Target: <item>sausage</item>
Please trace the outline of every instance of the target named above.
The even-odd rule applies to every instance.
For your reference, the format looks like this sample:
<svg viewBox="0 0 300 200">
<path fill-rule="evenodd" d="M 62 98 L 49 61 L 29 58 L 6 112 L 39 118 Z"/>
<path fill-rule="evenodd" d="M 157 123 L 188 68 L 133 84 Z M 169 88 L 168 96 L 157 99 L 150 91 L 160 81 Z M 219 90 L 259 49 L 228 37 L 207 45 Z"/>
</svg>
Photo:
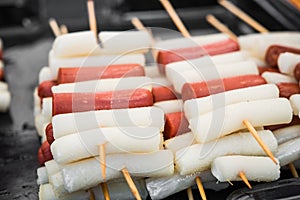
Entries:
<svg viewBox="0 0 300 200">
<path fill-rule="evenodd" d="M 298 63 L 295 67 L 294 71 L 293 74 L 294 72 L 294 76 L 299 82 L 300 78 L 300 63 Z"/>
<path fill-rule="evenodd" d="M 117 65 L 113 65 L 98 67 L 82 67 L 64 68 L 60 68 L 58 72 L 58 80 L 57 80 L 59 84 L 65 83 L 69 83 L 82 81 L 93 80 L 108 78 L 119 78 L 124 77 L 141 76 L 145 76 L 145 72 L 143 67 L 141 65 L 137 64 L 115 64 Z"/>
<path fill-rule="evenodd" d="M 277 61 L 280 54 L 285 52 L 289 52 L 293 53 L 300 54 L 300 49 L 293 48 L 279 45 L 271 45 L 267 50 L 265 57 L 265 60 L 268 65 L 272 67 L 277 67 Z"/>
<path fill-rule="evenodd" d="M 44 166 L 45 161 L 42 151 L 41 146 L 38 151 L 38 154 L 37 158 L 38 156 L 38 161 L 40 165 L 40 166 Z"/>
<path fill-rule="evenodd" d="M 283 128 L 294 125 L 298 125 L 300 124 L 300 120 L 298 116 L 293 116 L 292 121 L 288 124 L 279 124 L 275 125 L 265 126 L 263 127 L 267 130 L 269 130 L 273 131 L 278 129 Z"/>
<path fill-rule="evenodd" d="M 49 145 L 48 141 L 46 141 L 42 143 L 41 147 L 41 151 L 43 155 L 44 160 L 45 162 L 53 159 L 52 152 L 51 154 L 50 143 Z"/>
<path fill-rule="evenodd" d="M 45 130 L 46 134 L 46 137 L 49 144 L 51 145 L 54 141 L 55 140 L 53 134 L 53 130 L 52 123 L 49 123 L 46 128 Z"/>
<path fill-rule="evenodd" d="M 162 87 L 154 87 L 152 88 L 153 100 L 154 102 L 165 101 L 169 100 L 178 99 L 177 95 L 172 88 L 173 87 L 160 86 Z"/>
<path fill-rule="evenodd" d="M 213 94 L 221 93 L 221 92 L 253 86 L 259 85 L 266 84 L 266 83 L 265 79 L 258 75 L 245 75 L 243 76 L 239 76 L 227 78 L 205 82 L 186 83 L 182 88 L 182 98 L 184 101 L 190 99 L 204 97 Z"/>
<path fill-rule="evenodd" d="M 38 90 L 38 96 L 41 98 L 52 97 L 52 91 L 51 89 L 52 87 L 57 85 L 57 82 L 55 81 L 46 81 L 42 82 L 40 85 L 39 83 Z"/>
<path fill-rule="evenodd" d="M 150 106 L 153 105 L 153 99 L 152 94 L 149 90 L 143 89 L 138 89 L 134 90 L 125 90 L 104 92 L 94 93 L 57 93 L 53 94 L 53 116 L 58 114 L 87 111 L 108 109 L 112 109 L 129 108 Z"/>
<path fill-rule="evenodd" d="M 240 50 L 239 49 L 239 44 L 235 41 L 230 39 L 226 39 L 218 42 L 207 44 L 208 45 L 189 47 L 171 50 L 161 51 L 158 52 L 157 61 L 160 73 L 164 74 L 165 72 L 165 66 L 170 63 L 189 59 L 193 59 L 201 57 L 205 55 L 209 55 L 211 56 Z"/>
<path fill-rule="evenodd" d="M 267 67 L 262 67 L 258 66 L 257 69 L 258 67 L 259 73 L 260 75 L 264 73 L 265 72 L 275 72 L 279 73 L 279 70 L 277 68 Z"/>
<path fill-rule="evenodd" d="M 163 134 L 164 134 L 164 140 L 169 139 L 181 134 L 186 133 L 190 131 L 189 127 L 188 129 L 189 124 L 183 112 L 176 112 L 174 113 L 169 113 L 165 115 L 165 126 Z"/>
<path fill-rule="evenodd" d="M 3 80 L 4 76 L 4 73 L 3 68 L 0 68 L 0 81 Z"/>
<path fill-rule="evenodd" d="M 290 98 L 291 95 L 295 94 L 299 94 L 300 92 L 299 85 L 296 83 L 289 83 L 281 82 L 283 83 L 278 83 L 276 84 L 279 89 L 280 93 L 279 92 L 280 96 L 281 97 Z"/>
</svg>

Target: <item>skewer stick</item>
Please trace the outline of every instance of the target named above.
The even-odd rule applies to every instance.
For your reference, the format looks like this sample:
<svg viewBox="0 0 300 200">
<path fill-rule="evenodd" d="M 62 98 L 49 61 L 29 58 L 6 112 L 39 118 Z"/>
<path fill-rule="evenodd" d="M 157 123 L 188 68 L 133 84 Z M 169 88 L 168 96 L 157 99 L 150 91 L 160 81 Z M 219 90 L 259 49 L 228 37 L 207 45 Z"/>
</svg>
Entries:
<svg viewBox="0 0 300 200">
<path fill-rule="evenodd" d="M 225 180 L 232 186 L 233 186 L 233 184 L 229 179 Z"/>
<path fill-rule="evenodd" d="M 101 144 L 99 147 L 99 156 L 101 168 L 102 173 L 102 177 L 105 182 L 106 176 L 106 151 L 105 144 Z M 101 187 L 103 192 L 104 198 L 106 200 L 110 200 L 109 192 L 108 189 L 107 184 L 108 183 L 104 182 L 102 184 L 101 182 Z"/>
<path fill-rule="evenodd" d="M 207 200 L 205 192 L 203 185 L 199 176 L 195 178 L 197 179 L 196 180 L 197 186 L 199 190 L 201 197 L 203 200 Z"/>
<path fill-rule="evenodd" d="M 191 187 L 187 189 L 188 200 L 194 200 L 192 191 Z"/>
<path fill-rule="evenodd" d="M 190 33 L 188 31 L 179 17 L 173 7 L 169 1 L 170 0 L 160 0 L 161 3 L 164 7 L 175 24 L 184 37 L 191 37 Z"/>
<path fill-rule="evenodd" d="M 143 24 L 137 17 L 133 17 L 131 20 L 131 22 L 137 30 L 145 31 L 146 29 L 146 28 Z"/>
<path fill-rule="evenodd" d="M 103 194 L 105 200 L 110 200 L 110 197 L 108 187 L 106 182 L 102 182 L 104 183 L 101 183 L 101 186 Z"/>
<path fill-rule="evenodd" d="M 142 200 L 138 190 L 129 173 L 127 169 L 125 168 L 124 168 L 120 171 L 122 171 L 123 175 L 124 176 L 127 183 L 128 184 L 133 195 L 136 199 L 137 200 Z"/>
<path fill-rule="evenodd" d="M 50 18 L 49 21 L 48 21 L 52 31 L 54 33 L 55 37 L 57 37 L 61 35 L 61 31 L 55 19 L 54 18 Z"/>
<path fill-rule="evenodd" d="M 150 36 L 152 45 L 154 45 L 155 41 L 154 37 L 150 29 L 147 29 L 143 24 L 137 17 L 133 17 L 131 20 L 131 22 L 136 29 L 142 31 L 146 31 L 149 35 Z M 151 51 L 152 55 L 155 61 L 155 58 L 156 60 L 157 54 L 158 52 L 153 50 L 152 48 Z"/>
<path fill-rule="evenodd" d="M 94 34 L 98 42 L 97 28 L 96 16 L 95 14 L 94 1 L 92 0 L 88 0 L 87 3 L 88 10 L 89 22 L 90 29 Z"/>
<path fill-rule="evenodd" d="M 93 191 L 93 190 L 90 189 L 89 192 L 90 193 L 89 200 L 95 200 L 95 195 Z"/>
<path fill-rule="evenodd" d="M 238 37 L 225 25 L 218 20 L 215 16 L 211 15 L 207 15 L 206 18 L 207 21 L 218 30 L 223 33 L 227 34 L 229 37 L 235 41 L 239 40 L 238 39 Z"/>
<path fill-rule="evenodd" d="M 291 172 L 294 178 L 299 178 L 298 172 L 297 171 L 293 163 L 289 163 L 288 165 Z"/>
<path fill-rule="evenodd" d="M 260 24 L 247 14 L 236 6 L 230 2 L 226 0 L 219 0 L 219 4 L 221 5 L 238 17 L 248 24 L 256 30 L 262 33 L 265 33 L 270 32 Z"/>
<path fill-rule="evenodd" d="M 60 26 L 60 30 L 61 34 L 67 34 L 68 33 L 68 29 L 66 25 L 63 24 Z"/>
<path fill-rule="evenodd" d="M 252 125 L 248 120 L 243 120 L 244 125 L 245 125 L 250 132 L 259 144 L 265 152 L 272 160 L 276 165 L 277 163 L 277 162 L 273 154 L 265 144 L 260 137 L 255 129 Z"/>
<path fill-rule="evenodd" d="M 106 151 L 105 144 L 101 144 L 99 147 L 99 156 L 101 168 L 103 181 L 104 180 L 106 179 Z"/>
<path fill-rule="evenodd" d="M 253 19 L 230 2 L 229 2 L 226 0 L 219 0 L 219 4 L 220 4 L 226 8 L 240 18 L 246 22 L 251 26 L 261 33 L 264 33 L 269 32 L 268 30 Z M 277 162 L 274 157 L 273 155 L 268 149 L 265 144 L 261 141 L 262 143 L 259 142 L 255 136 L 254 135 L 255 138 L 259 143 L 270 158 L 277 164 Z M 289 163 L 289 167 L 294 177 L 297 178 L 299 177 L 297 172 L 293 163 Z M 294 0 L 289 0 L 292 4 L 300 9 L 300 1 Z M 250 123 L 249 123 L 254 131 L 257 133 Z M 223 31 L 219 29 L 215 26 L 216 28 L 222 32 L 224 32 Z M 250 130 L 246 124 L 244 123 L 247 127 Z M 253 134 L 253 133 L 251 130 L 250 132 Z M 257 137 L 260 137 L 257 135 L 256 133 Z M 224 33 L 226 33 L 225 30 Z M 229 29 L 228 30 L 231 32 Z"/>
<path fill-rule="evenodd" d="M 147 29 L 144 25 L 137 17 L 133 17 L 131 20 L 131 22 L 136 29 L 142 31 L 146 31 L 149 35 L 151 38 L 152 43 L 154 43 L 154 38 L 152 33 L 150 29 Z"/>
<path fill-rule="evenodd" d="M 300 1 L 298 0 L 289 0 L 290 3 L 299 10 L 300 10 Z"/>
<path fill-rule="evenodd" d="M 250 189 L 252 189 L 252 187 L 249 182 L 247 178 L 244 173 L 245 172 L 239 172 L 239 175 L 240 177 L 243 181 L 248 187 Z"/>
</svg>

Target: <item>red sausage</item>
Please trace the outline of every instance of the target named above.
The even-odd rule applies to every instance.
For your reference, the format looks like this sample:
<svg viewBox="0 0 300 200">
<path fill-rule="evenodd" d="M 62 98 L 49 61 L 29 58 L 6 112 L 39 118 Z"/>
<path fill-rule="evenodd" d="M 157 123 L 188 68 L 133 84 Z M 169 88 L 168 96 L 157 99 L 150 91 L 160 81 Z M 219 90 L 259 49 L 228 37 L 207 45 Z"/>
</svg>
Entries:
<svg viewBox="0 0 300 200">
<path fill-rule="evenodd" d="M 154 87 L 152 88 L 153 100 L 155 102 L 171 100 L 181 98 L 176 96 L 178 96 L 172 88 L 172 87 L 161 86 L 159 87 Z"/>
<path fill-rule="evenodd" d="M 265 72 L 275 72 L 280 73 L 278 69 L 277 68 L 267 67 L 259 67 L 258 65 L 258 70 L 260 75 Z"/>
<path fill-rule="evenodd" d="M 291 95 L 295 94 L 299 94 L 300 92 L 299 85 L 296 83 L 278 83 L 276 84 L 279 89 L 280 98 L 281 97 L 290 98 Z"/>
<path fill-rule="evenodd" d="M 60 68 L 58 72 L 58 80 L 57 80 L 59 84 L 66 83 L 78 82 L 82 81 L 93 80 L 109 78 L 134 77 L 132 76 L 144 76 L 145 74 L 144 68 L 141 65 L 137 64 L 122 64 L 118 65 L 112 65 L 100 67 L 84 67 L 64 68 Z"/>
<path fill-rule="evenodd" d="M 54 141 L 55 140 L 53 134 L 53 130 L 52 123 L 49 123 L 46 128 L 45 133 L 46 131 L 46 137 L 49 144 L 51 145 Z"/>
<path fill-rule="evenodd" d="M 293 48 L 279 45 L 271 45 L 267 50 L 265 57 L 265 60 L 268 65 L 272 67 L 277 67 L 277 61 L 280 54 L 285 52 L 289 52 L 293 53 L 300 54 L 300 49 Z"/>
<path fill-rule="evenodd" d="M 51 89 L 52 87 L 57 85 L 57 82 L 55 81 L 45 81 L 41 83 L 40 83 L 38 87 L 38 96 L 41 98 L 52 97 L 52 93 Z"/>
<path fill-rule="evenodd" d="M 45 162 L 53 159 L 52 153 L 50 147 L 50 143 L 49 145 L 48 141 L 46 141 L 42 143 L 41 148 L 41 149 Z"/>
<path fill-rule="evenodd" d="M 114 91 L 94 93 L 57 93 L 53 94 L 53 116 L 59 114 L 77 112 L 89 111 L 94 110 L 111 109 L 130 108 L 138 107 L 153 106 L 153 99 L 152 94 L 149 90 L 143 89 L 137 89 L 135 90 L 128 90 Z"/>
<path fill-rule="evenodd" d="M 41 146 L 38 151 L 38 161 L 40 165 L 40 166 L 44 166 L 45 161 L 42 151 Z"/>
<path fill-rule="evenodd" d="M 3 80 L 4 76 L 4 72 L 3 68 L 0 68 L 0 81 Z"/>
<path fill-rule="evenodd" d="M 295 66 L 294 73 L 294 77 L 298 80 L 300 80 L 300 63 L 299 63 Z"/>
<path fill-rule="evenodd" d="M 163 135 L 164 133 L 164 139 L 169 139 L 182 134 L 190 131 L 189 127 L 188 129 L 189 124 L 183 112 L 177 112 L 173 113 L 169 113 L 165 115 L 165 125 Z"/>
<path fill-rule="evenodd" d="M 266 84 L 266 82 L 264 78 L 258 75 L 245 75 L 243 76 L 239 76 L 227 78 L 205 82 L 185 83 L 183 87 L 182 88 L 182 98 L 184 101 L 190 99 L 203 97 L 219 93 L 226 91 L 243 88 L 253 86 L 264 84 Z"/>
<path fill-rule="evenodd" d="M 160 73 L 165 73 L 165 66 L 170 63 L 189 59 L 193 59 L 201 57 L 206 55 L 210 55 L 210 56 L 227 53 L 240 50 L 239 49 L 239 44 L 235 41 L 230 39 L 226 39 L 218 42 L 207 44 L 202 46 L 198 46 L 183 48 L 158 52 L 157 61 L 159 68 Z"/>
<path fill-rule="evenodd" d="M 269 130 L 273 131 L 277 129 L 284 128 L 289 126 L 296 125 L 300 124 L 300 120 L 298 116 L 293 116 L 293 117 L 292 121 L 288 124 L 280 124 L 268 126 L 263 127 L 267 130 Z"/>
</svg>

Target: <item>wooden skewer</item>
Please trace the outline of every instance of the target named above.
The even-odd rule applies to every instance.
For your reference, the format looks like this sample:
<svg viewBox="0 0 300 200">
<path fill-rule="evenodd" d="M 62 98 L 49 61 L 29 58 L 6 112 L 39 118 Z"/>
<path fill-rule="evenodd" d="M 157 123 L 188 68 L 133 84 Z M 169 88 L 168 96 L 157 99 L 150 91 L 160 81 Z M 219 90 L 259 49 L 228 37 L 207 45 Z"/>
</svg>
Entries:
<svg viewBox="0 0 300 200">
<path fill-rule="evenodd" d="M 252 27 L 256 30 L 262 33 L 265 33 L 270 32 L 260 24 L 247 14 L 243 11 L 230 2 L 226 0 L 219 0 L 219 4 L 226 8 L 227 9 L 241 19 Z"/>
<path fill-rule="evenodd" d="M 145 31 L 146 29 L 146 28 L 143 24 L 137 17 L 133 17 L 131 20 L 131 22 L 137 30 Z"/>
<path fill-rule="evenodd" d="M 288 165 L 291 172 L 294 178 L 299 178 L 298 172 L 297 171 L 293 163 L 289 163 Z"/>
<path fill-rule="evenodd" d="M 227 179 L 226 181 L 232 186 L 233 186 L 233 183 L 229 180 Z"/>
<path fill-rule="evenodd" d="M 97 25 L 96 17 L 95 13 L 94 2 L 93 0 L 88 0 L 87 2 L 88 12 L 89 18 L 89 22 L 90 30 L 93 31 L 94 34 L 98 42 L 99 40 L 98 41 Z"/>
<path fill-rule="evenodd" d="M 244 173 L 245 172 L 239 172 L 239 175 L 240 177 L 243 181 L 248 187 L 250 189 L 252 189 L 252 187 L 249 182 L 247 178 Z"/>
<path fill-rule="evenodd" d="M 152 33 L 151 30 L 147 29 L 144 25 L 137 17 L 133 17 L 131 20 L 131 22 L 136 29 L 142 31 L 147 31 L 147 32 L 151 38 L 152 43 L 154 44 L 154 40 L 155 41 Z"/>
<path fill-rule="evenodd" d="M 290 3 L 299 10 L 300 10 L 300 1 L 298 0 L 289 0 Z"/>
<path fill-rule="evenodd" d="M 90 189 L 89 192 L 90 193 L 89 200 L 95 200 L 95 195 L 93 191 L 93 190 Z"/>
<path fill-rule="evenodd" d="M 205 192 L 203 185 L 199 176 L 195 178 L 197 179 L 196 180 L 197 186 L 199 190 L 201 197 L 203 200 L 207 200 Z"/>
<path fill-rule="evenodd" d="M 127 169 L 125 168 L 124 168 L 120 171 L 122 171 L 123 175 L 124 176 L 126 181 L 129 186 L 132 193 L 136 199 L 137 200 L 142 200 L 138 190 L 129 173 Z"/>
<path fill-rule="evenodd" d="M 106 180 L 106 151 L 105 144 L 101 144 L 99 147 L 99 156 L 101 168 L 103 181 L 104 180 Z"/>
<path fill-rule="evenodd" d="M 105 182 L 106 178 L 106 149 L 105 144 L 101 144 L 100 146 L 99 144 L 99 156 L 101 168 L 102 173 L 102 177 Z M 106 200 L 110 200 L 109 192 L 108 190 L 107 183 L 103 182 L 102 184 L 101 182 L 101 187 L 103 192 L 104 198 Z"/>
<path fill-rule="evenodd" d="M 277 162 L 273 154 L 269 149 L 264 143 L 253 126 L 252 125 L 248 120 L 243 120 L 244 125 L 245 125 L 250 132 L 259 144 L 265 152 L 272 160 L 276 165 L 277 163 Z"/>
<path fill-rule="evenodd" d="M 110 200 L 110 197 L 108 187 L 106 182 L 102 182 L 104 183 L 101 183 L 101 186 L 103 194 L 105 200 Z"/>
<path fill-rule="evenodd" d="M 206 18 L 207 21 L 218 30 L 223 33 L 227 34 L 229 37 L 235 41 L 239 40 L 238 39 L 238 37 L 225 25 L 218 20 L 215 16 L 211 15 L 207 15 Z"/>
<path fill-rule="evenodd" d="M 146 31 L 149 35 L 151 39 L 152 45 L 154 45 L 155 41 L 154 37 L 150 29 L 147 29 L 143 24 L 137 17 L 133 17 L 131 20 L 131 22 L 136 29 L 142 31 Z M 158 52 L 153 50 L 152 48 L 151 51 L 152 55 L 154 59 L 155 60 L 156 60 L 157 54 Z"/>
<path fill-rule="evenodd" d="M 219 0 L 219 3 L 226 8 L 236 15 L 242 19 L 242 17 L 242 16 L 245 18 L 249 17 L 248 21 L 249 20 L 251 21 L 253 20 L 254 24 L 246 21 L 246 20 L 243 19 L 246 22 L 261 33 L 264 33 L 269 32 L 268 30 L 257 22 L 255 21 L 249 16 L 242 11 L 234 5 L 226 0 Z M 257 140 L 262 147 L 270 158 L 274 161 L 275 164 L 277 164 L 277 162 L 274 157 L 272 153 L 273 152 L 270 152 L 264 143 L 260 140 L 263 143 L 261 143 Z M 299 177 L 295 167 L 293 163 L 289 163 L 289 167 L 294 177 L 297 178 Z M 295 0 L 291 0 L 289 1 L 293 4 L 293 2 L 297 4 L 297 5 L 294 4 L 295 6 L 299 5 L 298 9 L 300 9 L 300 1 Z M 255 132 L 257 133 L 250 123 L 249 123 Z M 217 28 L 217 29 L 221 31 L 221 30 Z M 257 135 L 256 133 L 257 137 L 260 137 Z M 266 149 L 266 150 L 264 149 L 265 147 Z M 248 127 L 247 128 L 250 130 Z M 250 132 L 253 134 L 251 131 Z M 256 140 L 256 137 L 255 138 Z"/>
<path fill-rule="evenodd" d="M 192 191 L 191 187 L 187 189 L 188 200 L 194 200 Z"/>
<path fill-rule="evenodd" d="M 68 29 L 66 25 L 63 24 L 60 26 L 60 30 L 61 34 L 67 34 L 68 33 Z"/>
<path fill-rule="evenodd" d="M 56 38 L 57 37 L 61 35 L 61 31 L 55 19 L 54 18 L 50 18 L 49 21 L 48 21 L 52 31 L 53 31 L 53 32 Z"/>
<path fill-rule="evenodd" d="M 170 0 L 160 0 L 161 4 L 163 5 L 166 10 L 177 27 L 184 37 L 191 37 L 190 33 L 188 31 L 179 17 L 173 7 L 169 1 Z"/>
</svg>

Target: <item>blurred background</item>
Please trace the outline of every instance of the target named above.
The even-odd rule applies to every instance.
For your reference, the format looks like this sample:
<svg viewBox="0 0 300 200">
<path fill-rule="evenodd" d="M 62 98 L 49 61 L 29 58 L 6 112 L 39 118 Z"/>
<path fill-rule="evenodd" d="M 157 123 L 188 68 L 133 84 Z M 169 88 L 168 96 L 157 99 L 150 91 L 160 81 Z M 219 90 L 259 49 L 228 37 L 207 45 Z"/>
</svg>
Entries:
<svg viewBox="0 0 300 200">
<path fill-rule="evenodd" d="M 6 41 L 4 46 L 9 46 L 23 42 L 29 42 L 43 36 L 52 34 L 48 25 L 48 18 L 53 17 L 61 24 L 66 24 L 70 31 L 74 31 L 88 29 L 88 22 L 86 4 L 86 0 L 0 0 L 0 36 Z M 146 26 L 162 27 L 167 28 L 176 29 L 169 17 L 161 5 L 158 0 L 95 0 L 96 12 L 99 30 L 121 30 L 133 28 L 129 20 L 134 16 L 138 17 Z M 206 14 L 213 14 L 223 22 L 238 35 L 250 33 L 255 31 L 239 20 L 223 8 L 217 4 L 217 0 L 172 0 L 171 2 L 177 10 L 179 15 L 192 33 L 201 30 L 200 33 L 205 34 L 216 31 L 205 21 Z M 291 0 L 232 0 L 233 3 L 245 11 L 269 30 L 300 30 L 300 13 Z"/>
</svg>

